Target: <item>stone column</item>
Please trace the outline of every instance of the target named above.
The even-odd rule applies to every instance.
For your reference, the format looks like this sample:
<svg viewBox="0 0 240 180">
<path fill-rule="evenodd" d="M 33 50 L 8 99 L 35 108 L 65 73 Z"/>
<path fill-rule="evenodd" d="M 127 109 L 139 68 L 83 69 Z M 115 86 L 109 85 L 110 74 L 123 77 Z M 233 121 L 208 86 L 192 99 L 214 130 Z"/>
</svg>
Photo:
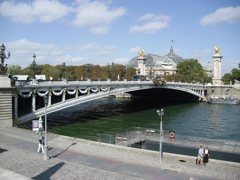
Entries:
<svg viewBox="0 0 240 180">
<path fill-rule="evenodd" d="M 62 102 L 66 102 L 65 101 L 66 90 L 64 90 L 62 94 Z"/>
<path fill-rule="evenodd" d="M 79 91 L 77 87 L 76 90 L 75 98 L 78 98 Z"/>
<path fill-rule="evenodd" d="M 52 95 L 51 89 L 48 94 L 48 107 L 52 105 L 51 103 Z"/>
<path fill-rule="evenodd" d="M 32 111 L 35 112 L 36 110 L 36 95 L 35 90 L 32 95 Z"/>
<path fill-rule="evenodd" d="M 214 65 L 214 73 L 213 77 L 212 81 L 213 79 L 213 84 L 216 85 L 220 85 L 222 84 L 221 75 L 221 60 L 222 56 L 218 53 L 219 54 L 215 54 L 213 57 Z"/>
<path fill-rule="evenodd" d="M 138 69 L 140 69 L 140 75 L 144 75 L 145 77 L 146 71 L 146 63 L 145 65 L 146 61 L 146 58 L 144 57 L 138 57 Z"/>
</svg>

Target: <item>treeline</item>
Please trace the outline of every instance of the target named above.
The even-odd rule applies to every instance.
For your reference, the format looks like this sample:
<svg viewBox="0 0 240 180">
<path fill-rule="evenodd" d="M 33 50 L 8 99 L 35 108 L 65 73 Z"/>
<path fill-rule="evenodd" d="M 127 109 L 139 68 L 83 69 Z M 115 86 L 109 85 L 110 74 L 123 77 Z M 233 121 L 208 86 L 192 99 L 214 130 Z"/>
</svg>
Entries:
<svg viewBox="0 0 240 180">
<path fill-rule="evenodd" d="M 79 66 L 68 66 L 64 64 L 60 65 L 53 66 L 49 64 L 41 65 L 36 65 L 33 69 L 31 65 L 23 69 L 22 70 L 20 66 L 15 65 L 9 66 L 8 71 L 9 74 L 13 76 L 14 75 L 28 75 L 30 79 L 33 78 L 34 74 L 37 75 L 43 74 L 46 75 L 46 79 L 50 79 L 51 76 L 54 80 L 60 80 L 64 78 L 68 80 L 84 80 L 88 79 L 88 77 L 92 80 L 99 80 L 97 79 L 105 80 L 109 78 L 112 80 L 116 80 L 118 79 L 123 81 L 124 77 L 129 80 L 136 74 L 136 70 L 132 67 L 127 68 L 123 65 L 117 64 L 112 63 L 111 65 L 103 66 L 90 64 L 86 64 Z"/>
</svg>

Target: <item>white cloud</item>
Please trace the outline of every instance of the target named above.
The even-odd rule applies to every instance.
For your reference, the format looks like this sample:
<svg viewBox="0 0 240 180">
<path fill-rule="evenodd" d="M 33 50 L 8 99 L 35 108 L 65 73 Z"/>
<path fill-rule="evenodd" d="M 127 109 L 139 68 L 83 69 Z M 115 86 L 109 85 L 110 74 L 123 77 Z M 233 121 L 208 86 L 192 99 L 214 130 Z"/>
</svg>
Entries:
<svg viewBox="0 0 240 180">
<path fill-rule="evenodd" d="M 105 47 L 98 48 L 98 51 L 93 54 L 95 55 L 110 55 L 115 53 L 115 47 L 113 46 L 103 46 Z"/>
<path fill-rule="evenodd" d="M 2 16 L 4 16 L 9 17 L 12 21 L 16 22 L 27 23 L 32 23 L 38 20 L 38 21 L 47 23 L 55 20 L 60 19 L 68 14 L 71 10 L 72 9 L 60 3 L 56 0 L 51 1 L 47 0 L 36 0 L 31 3 L 33 4 L 20 2 L 10 1 L 5 1 L 1 4 L 0 5 L 0 12 Z"/>
<path fill-rule="evenodd" d="M 10 18 L 13 22 L 28 23 L 33 23 L 36 21 L 47 23 L 51 22 L 55 20 L 60 20 L 67 16 L 70 13 L 75 13 L 76 15 L 74 20 L 69 20 L 70 24 L 77 27 L 89 27 L 89 32 L 96 34 L 105 34 L 109 31 L 110 24 L 118 18 L 126 14 L 127 9 L 123 7 L 117 8 L 112 8 L 108 5 L 112 2 L 95 1 L 91 2 L 88 0 L 78 0 L 74 3 L 72 5 L 72 8 L 60 3 L 58 0 L 36 0 L 29 3 L 14 1 L 5 1 L 2 3 L 0 3 L 0 15 Z"/>
<path fill-rule="evenodd" d="M 90 25 L 90 32 L 97 34 L 103 34 L 107 33 L 108 30 L 111 23 L 112 22 L 119 17 L 123 16 L 126 12 L 126 9 L 122 7 L 115 9 L 110 9 L 110 7 L 105 2 L 95 1 L 92 2 L 88 1 L 80 1 L 78 7 L 77 7 L 75 12 L 77 13 L 76 18 L 76 19 L 72 21 L 72 25 L 79 27 L 89 27 Z"/>
<path fill-rule="evenodd" d="M 80 65 L 85 63 L 88 62 L 88 58 L 80 57 L 74 57 L 70 55 L 63 55 L 65 56 L 60 56 L 55 59 L 54 61 L 58 63 L 59 64 L 60 64 L 64 62 L 67 64 L 65 65 Z"/>
<path fill-rule="evenodd" d="M 11 43 L 6 43 L 7 48 L 8 47 L 12 54 L 17 55 L 15 56 L 19 56 L 26 57 L 33 56 L 33 54 L 36 54 L 36 56 L 41 55 L 47 56 L 57 52 L 57 54 L 62 54 L 62 53 L 59 47 L 55 45 L 48 44 L 44 44 L 36 43 L 28 41 L 25 39 L 20 39 L 22 40 L 15 41 Z"/>
<path fill-rule="evenodd" d="M 154 14 L 149 13 L 147 14 L 146 14 L 140 17 L 138 20 L 145 20 L 152 19 L 154 16 Z"/>
<path fill-rule="evenodd" d="M 153 22 L 149 22 L 145 24 L 144 24 L 141 26 L 136 25 L 132 27 L 131 27 L 129 31 L 132 33 L 139 32 L 143 32 L 148 34 L 149 33 L 153 33 L 157 32 L 157 31 L 167 27 L 169 26 L 169 23 L 168 22 L 164 22 L 157 21 Z"/>
<path fill-rule="evenodd" d="M 130 28 L 129 31 L 129 32 L 133 33 L 137 32 L 150 33 L 154 33 L 160 30 L 169 26 L 169 21 L 170 23 L 171 19 L 169 16 L 163 15 L 156 15 L 149 13 L 150 14 L 146 14 L 140 17 L 138 20 L 147 20 L 149 21 L 142 25 L 136 25 Z"/>
<path fill-rule="evenodd" d="M 194 57 L 202 57 L 200 58 L 206 57 L 210 57 L 214 55 L 214 50 L 207 49 L 202 51 L 194 50 L 192 51 L 194 55 Z"/>
<path fill-rule="evenodd" d="M 68 14 L 71 10 L 71 8 L 66 6 L 60 3 L 56 0 L 51 1 L 47 0 L 37 0 L 33 2 L 33 12 L 34 14 L 40 22 L 46 22 L 44 23 L 55 21 L 53 20 L 60 19 Z"/>
<path fill-rule="evenodd" d="M 34 18 L 32 7 L 28 5 L 25 3 L 20 2 L 16 4 L 12 1 L 5 1 L 1 4 L 0 5 L 0 12 L 2 16 L 4 16 L 9 17 L 12 21 L 16 22 L 27 23 L 33 23 L 35 20 L 35 16 Z"/>
<path fill-rule="evenodd" d="M 116 58 L 118 59 L 114 59 L 113 62 L 116 64 L 124 64 L 122 65 L 126 64 L 128 64 L 126 63 L 130 60 L 126 58 Z"/>
<path fill-rule="evenodd" d="M 137 47 L 129 49 L 129 53 L 134 53 L 134 54 L 139 52 L 141 49 L 140 47 Z"/>
<path fill-rule="evenodd" d="M 25 39 L 20 40 L 9 43 L 5 43 L 6 49 L 7 47 L 6 52 L 10 51 L 11 52 L 11 56 L 6 62 L 6 64 L 16 65 L 20 65 L 23 69 L 24 68 L 32 63 L 34 53 L 36 56 L 36 63 L 39 64 L 49 64 L 54 65 L 55 63 L 55 58 L 63 55 L 62 51 L 58 46 L 50 44 L 43 44 L 31 42 Z"/>
<path fill-rule="evenodd" d="M 109 26 L 99 26 L 97 27 L 92 27 L 88 30 L 92 33 L 95 34 L 106 34 L 108 32 L 109 28 Z"/>
<path fill-rule="evenodd" d="M 240 21 L 240 6 L 236 6 L 238 7 L 230 7 L 217 9 L 214 13 L 209 14 L 205 16 L 200 20 L 200 24 L 204 26 L 219 23 L 221 22 L 236 23 Z"/>
<path fill-rule="evenodd" d="M 86 45 L 81 46 L 77 48 L 79 52 L 85 52 L 89 50 L 93 50 L 98 49 L 97 43 L 95 42 L 91 43 L 90 43 Z"/>
</svg>

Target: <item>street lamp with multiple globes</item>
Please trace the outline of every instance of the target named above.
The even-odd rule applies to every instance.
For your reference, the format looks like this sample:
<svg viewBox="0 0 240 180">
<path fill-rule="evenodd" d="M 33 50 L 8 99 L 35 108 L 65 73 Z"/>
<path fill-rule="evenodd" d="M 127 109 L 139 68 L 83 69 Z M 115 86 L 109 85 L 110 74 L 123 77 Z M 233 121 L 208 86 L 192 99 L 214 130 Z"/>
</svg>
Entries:
<svg viewBox="0 0 240 180">
<path fill-rule="evenodd" d="M 3 43 L 0 47 L 0 51 L 1 49 L 0 54 L 1 61 L 0 68 L 0 75 L 6 75 L 7 73 L 7 65 L 8 64 L 4 65 L 4 59 L 6 59 L 10 58 L 10 54 L 11 55 L 9 51 L 8 54 L 8 58 L 5 53 L 6 52 L 4 52 L 6 48 L 5 47 Z"/>
<path fill-rule="evenodd" d="M 161 111 L 157 110 L 157 112 L 160 117 L 160 133 L 159 131 L 160 135 L 159 152 L 159 165 L 161 165 L 162 150 L 162 139 L 163 141 L 162 137 L 163 139 L 162 125 L 162 116 L 164 115 L 164 111 L 162 108 Z"/>
<path fill-rule="evenodd" d="M 106 69 L 107 74 L 108 72 L 108 81 L 110 78 L 110 74 L 111 70 L 109 64 L 108 65 Z"/>
<path fill-rule="evenodd" d="M 32 66 L 30 66 L 33 71 L 33 79 L 36 79 L 35 73 L 37 66 L 35 59 L 36 59 L 36 55 L 34 53 L 33 57 L 33 61 L 31 65 Z"/>
<path fill-rule="evenodd" d="M 149 76 L 150 74 L 150 79 L 152 79 L 152 66 L 150 69 Z"/>
<path fill-rule="evenodd" d="M 123 74 L 124 79 L 126 79 L 125 75 L 126 75 L 127 70 L 125 66 L 122 71 L 122 76 Z"/>
<path fill-rule="evenodd" d="M 140 72 L 140 68 L 138 68 L 138 71 L 137 71 L 140 76 L 141 70 Z"/>
<path fill-rule="evenodd" d="M 45 142 L 44 149 L 45 153 L 44 154 L 44 158 L 42 159 L 47 160 L 49 159 L 48 154 L 48 148 L 47 133 L 47 110 L 48 100 L 48 96 L 45 95 L 43 98 L 44 99 L 45 109 Z"/>
<path fill-rule="evenodd" d="M 61 67 L 62 73 L 62 78 L 65 79 L 65 73 L 64 73 L 66 69 L 66 63 L 64 62 Z"/>
<path fill-rule="evenodd" d="M 91 68 L 90 64 L 86 64 L 88 65 L 85 67 L 86 72 L 87 70 L 88 76 L 88 80 L 90 80 L 90 74 L 92 70 L 92 66 Z"/>
</svg>

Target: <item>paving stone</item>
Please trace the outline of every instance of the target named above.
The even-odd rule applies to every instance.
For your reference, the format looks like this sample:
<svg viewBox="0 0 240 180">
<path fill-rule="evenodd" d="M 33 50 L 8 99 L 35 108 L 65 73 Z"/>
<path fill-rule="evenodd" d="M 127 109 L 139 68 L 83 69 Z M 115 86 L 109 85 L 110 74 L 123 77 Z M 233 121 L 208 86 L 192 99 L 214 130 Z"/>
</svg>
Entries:
<svg viewBox="0 0 240 180">
<path fill-rule="evenodd" d="M 47 162 L 43 160 L 43 153 L 36 153 L 37 145 L 37 138 L 32 136 L 32 132 L 15 128 L 0 129 L 0 173 L 0 177 L 4 177 L 3 174 L 8 174 L 9 179 L 19 179 L 14 177 L 18 174 L 21 178 L 32 179 L 70 179 L 113 180 L 152 179 L 188 179 L 193 178 L 194 180 L 201 179 L 230 179 L 235 180 L 240 179 L 240 163 L 222 161 L 211 159 L 207 166 L 197 166 L 195 163 L 195 157 L 164 153 L 161 166 L 158 165 L 159 160 L 158 153 L 144 150 L 121 147 L 114 145 L 108 145 L 101 143 L 93 143 L 89 141 L 75 139 L 63 136 L 49 135 L 49 154 L 50 158 Z"/>
</svg>

